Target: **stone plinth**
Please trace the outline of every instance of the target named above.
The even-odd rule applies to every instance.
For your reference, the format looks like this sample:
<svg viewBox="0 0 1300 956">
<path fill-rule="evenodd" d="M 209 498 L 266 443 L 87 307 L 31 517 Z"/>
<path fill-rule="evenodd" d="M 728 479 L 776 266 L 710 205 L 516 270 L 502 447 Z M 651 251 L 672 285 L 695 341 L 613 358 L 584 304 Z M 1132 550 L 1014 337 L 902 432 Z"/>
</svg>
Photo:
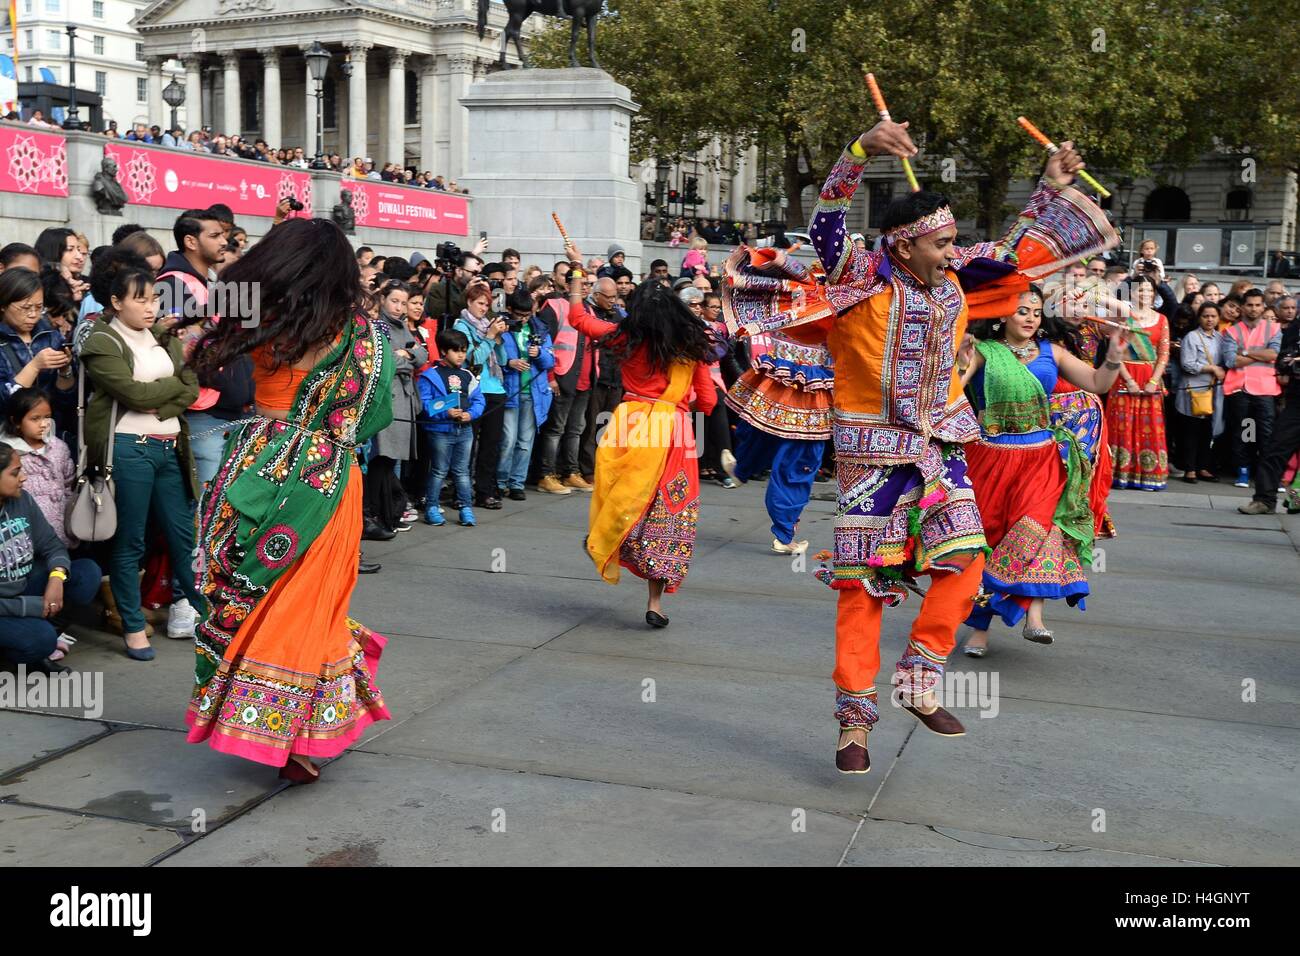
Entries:
<svg viewBox="0 0 1300 956">
<path fill-rule="evenodd" d="M 473 84 L 460 102 L 469 112 L 469 173 L 460 179 L 475 199 L 475 229 L 486 230 L 492 250 L 507 246 L 519 249 L 524 263 L 546 266 L 563 257 L 562 244 L 551 216 L 556 212 L 585 257 L 604 256 L 610 243 L 618 243 L 626 251 L 626 266 L 638 272 L 641 264 L 638 184 L 628 176 L 630 120 L 639 107 L 631 100 L 629 91 L 600 69 L 513 70 L 494 73 Z"/>
</svg>

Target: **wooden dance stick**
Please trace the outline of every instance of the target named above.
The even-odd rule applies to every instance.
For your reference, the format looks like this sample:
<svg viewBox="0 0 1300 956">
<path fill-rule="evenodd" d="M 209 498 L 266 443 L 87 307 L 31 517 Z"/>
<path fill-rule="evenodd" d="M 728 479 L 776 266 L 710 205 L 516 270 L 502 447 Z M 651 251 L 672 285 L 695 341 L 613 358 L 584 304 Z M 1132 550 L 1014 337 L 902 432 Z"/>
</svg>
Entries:
<svg viewBox="0 0 1300 956">
<path fill-rule="evenodd" d="M 552 216 L 553 220 L 556 225 L 565 246 L 571 246 L 571 241 L 557 213 L 553 211 Z"/>
<path fill-rule="evenodd" d="M 1025 116 L 1019 116 L 1016 121 L 1030 136 L 1047 150 L 1051 155 L 1059 151 L 1059 147 L 1051 141 L 1032 123 Z M 1104 198 L 1110 197 L 1111 193 L 1083 169 L 1079 169 L 1076 174 L 1090 185 Z"/>
<path fill-rule="evenodd" d="M 874 103 L 882 120 L 892 121 L 889 111 L 873 73 L 867 72 L 864 77 Z M 907 179 L 913 192 L 920 191 L 920 186 L 909 161 L 908 157 L 901 157 L 902 166 Z"/>
</svg>

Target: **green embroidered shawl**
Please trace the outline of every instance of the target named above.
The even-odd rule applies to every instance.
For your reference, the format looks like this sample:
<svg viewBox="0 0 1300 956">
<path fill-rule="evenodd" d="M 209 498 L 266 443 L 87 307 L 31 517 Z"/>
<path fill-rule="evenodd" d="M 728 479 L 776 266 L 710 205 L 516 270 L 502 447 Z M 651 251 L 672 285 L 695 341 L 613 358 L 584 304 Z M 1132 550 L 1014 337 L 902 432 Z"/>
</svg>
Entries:
<svg viewBox="0 0 1300 956">
<path fill-rule="evenodd" d="M 1001 341 L 986 340 L 975 343 L 984 360 L 984 394 L 986 405 L 981 415 L 981 424 L 987 436 L 1033 433 L 1037 431 L 1051 431 L 1064 457 L 1067 475 L 1065 486 L 1055 508 L 1053 522 L 1077 544 L 1080 559 L 1086 566 L 1091 564 L 1095 527 L 1088 496 L 1092 473 L 1091 462 L 1073 433 L 1064 427 L 1051 427 L 1049 399 L 1040 381 Z M 1050 343 L 1043 342 L 1042 347 L 1051 348 Z"/>
<path fill-rule="evenodd" d="M 210 604 L 210 614 L 197 631 L 196 698 L 215 674 L 227 647 L 243 621 L 284 572 L 303 555 L 333 517 L 350 476 L 356 447 L 384 428 L 392 421 L 391 385 L 394 363 L 387 341 L 366 315 L 359 314 L 344 328 L 339 341 L 300 384 L 286 423 L 261 417 L 235 430 L 226 444 L 224 464 L 200 501 L 199 534 L 196 562 L 199 584 Z"/>
</svg>

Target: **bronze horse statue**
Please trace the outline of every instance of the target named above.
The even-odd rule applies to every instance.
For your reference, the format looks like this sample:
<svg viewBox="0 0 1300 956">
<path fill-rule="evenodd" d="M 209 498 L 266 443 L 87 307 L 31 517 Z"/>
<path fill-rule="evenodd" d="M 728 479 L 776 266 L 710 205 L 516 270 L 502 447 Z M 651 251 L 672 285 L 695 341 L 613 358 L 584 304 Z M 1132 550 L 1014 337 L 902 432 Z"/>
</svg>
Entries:
<svg viewBox="0 0 1300 956">
<path fill-rule="evenodd" d="M 569 51 L 571 67 L 578 68 L 577 47 L 580 26 L 585 24 L 588 37 L 588 52 L 593 68 L 602 69 L 596 57 L 595 42 L 596 19 L 602 8 L 603 0 L 503 0 L 509 15 L 508 23 L 503 34 L 503 40 L 499 63 L 500 68 L 506 68 L 506 53 L 512 38 L 523 67 L 530 66 L 521 46 L 521 25 L 532 13 L 571 18 L 572 24 Z M 484 37 L 490 0 L 478 0 L 477 17 L 477 32 L 480 39 Z"/>
</svg>

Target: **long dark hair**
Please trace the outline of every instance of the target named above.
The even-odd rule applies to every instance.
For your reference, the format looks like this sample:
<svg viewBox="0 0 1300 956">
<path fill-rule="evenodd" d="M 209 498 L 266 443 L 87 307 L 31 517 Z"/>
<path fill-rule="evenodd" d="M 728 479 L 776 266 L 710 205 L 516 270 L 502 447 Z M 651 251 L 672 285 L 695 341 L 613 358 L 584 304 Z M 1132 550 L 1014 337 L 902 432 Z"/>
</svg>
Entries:
<svg viewBox="0 0 1300 956">
<path fill-rule="evenodd" d="M 619 324 L 618 329 L 607 338 L 612 352 L 623 361 L 644 343 L 652 368 L 663 372 L 675 361 L 686 360 L 708 362 L 714 361 L 716 347 L 707 325 L 690 311 L 678 296 L 658 282 L 644 282 L 634 291 L 628 304 L 628 315 Z"/>
<path fill-rule="evenodd" d="M 257 322 L 221 321 L 202 338 L 194 365 L 200 375 L 217 371 L 237 357 L 268 344 L 276 364 L 295 364 L 314 348 L 333 340 L 364 306 L 359 268 L 352 250 L 340 227 L 325 219 L 293 219 L 276 226 L 245 255 L 223 271 L 222 283 L 249 283 L 257 298 Z"/>
<path fill-rule="evenodd" d="M 69 228 L 61 227 L 53 227 L 43 230 L 39 235 L 35 244 L 36 251 L 43 264 L 47 263 L 57 267 L 61 262 L 62 257 L 67 250 L 66 245 L 66 238 L 76 236 L 75 231 Z"/>
</svg>

